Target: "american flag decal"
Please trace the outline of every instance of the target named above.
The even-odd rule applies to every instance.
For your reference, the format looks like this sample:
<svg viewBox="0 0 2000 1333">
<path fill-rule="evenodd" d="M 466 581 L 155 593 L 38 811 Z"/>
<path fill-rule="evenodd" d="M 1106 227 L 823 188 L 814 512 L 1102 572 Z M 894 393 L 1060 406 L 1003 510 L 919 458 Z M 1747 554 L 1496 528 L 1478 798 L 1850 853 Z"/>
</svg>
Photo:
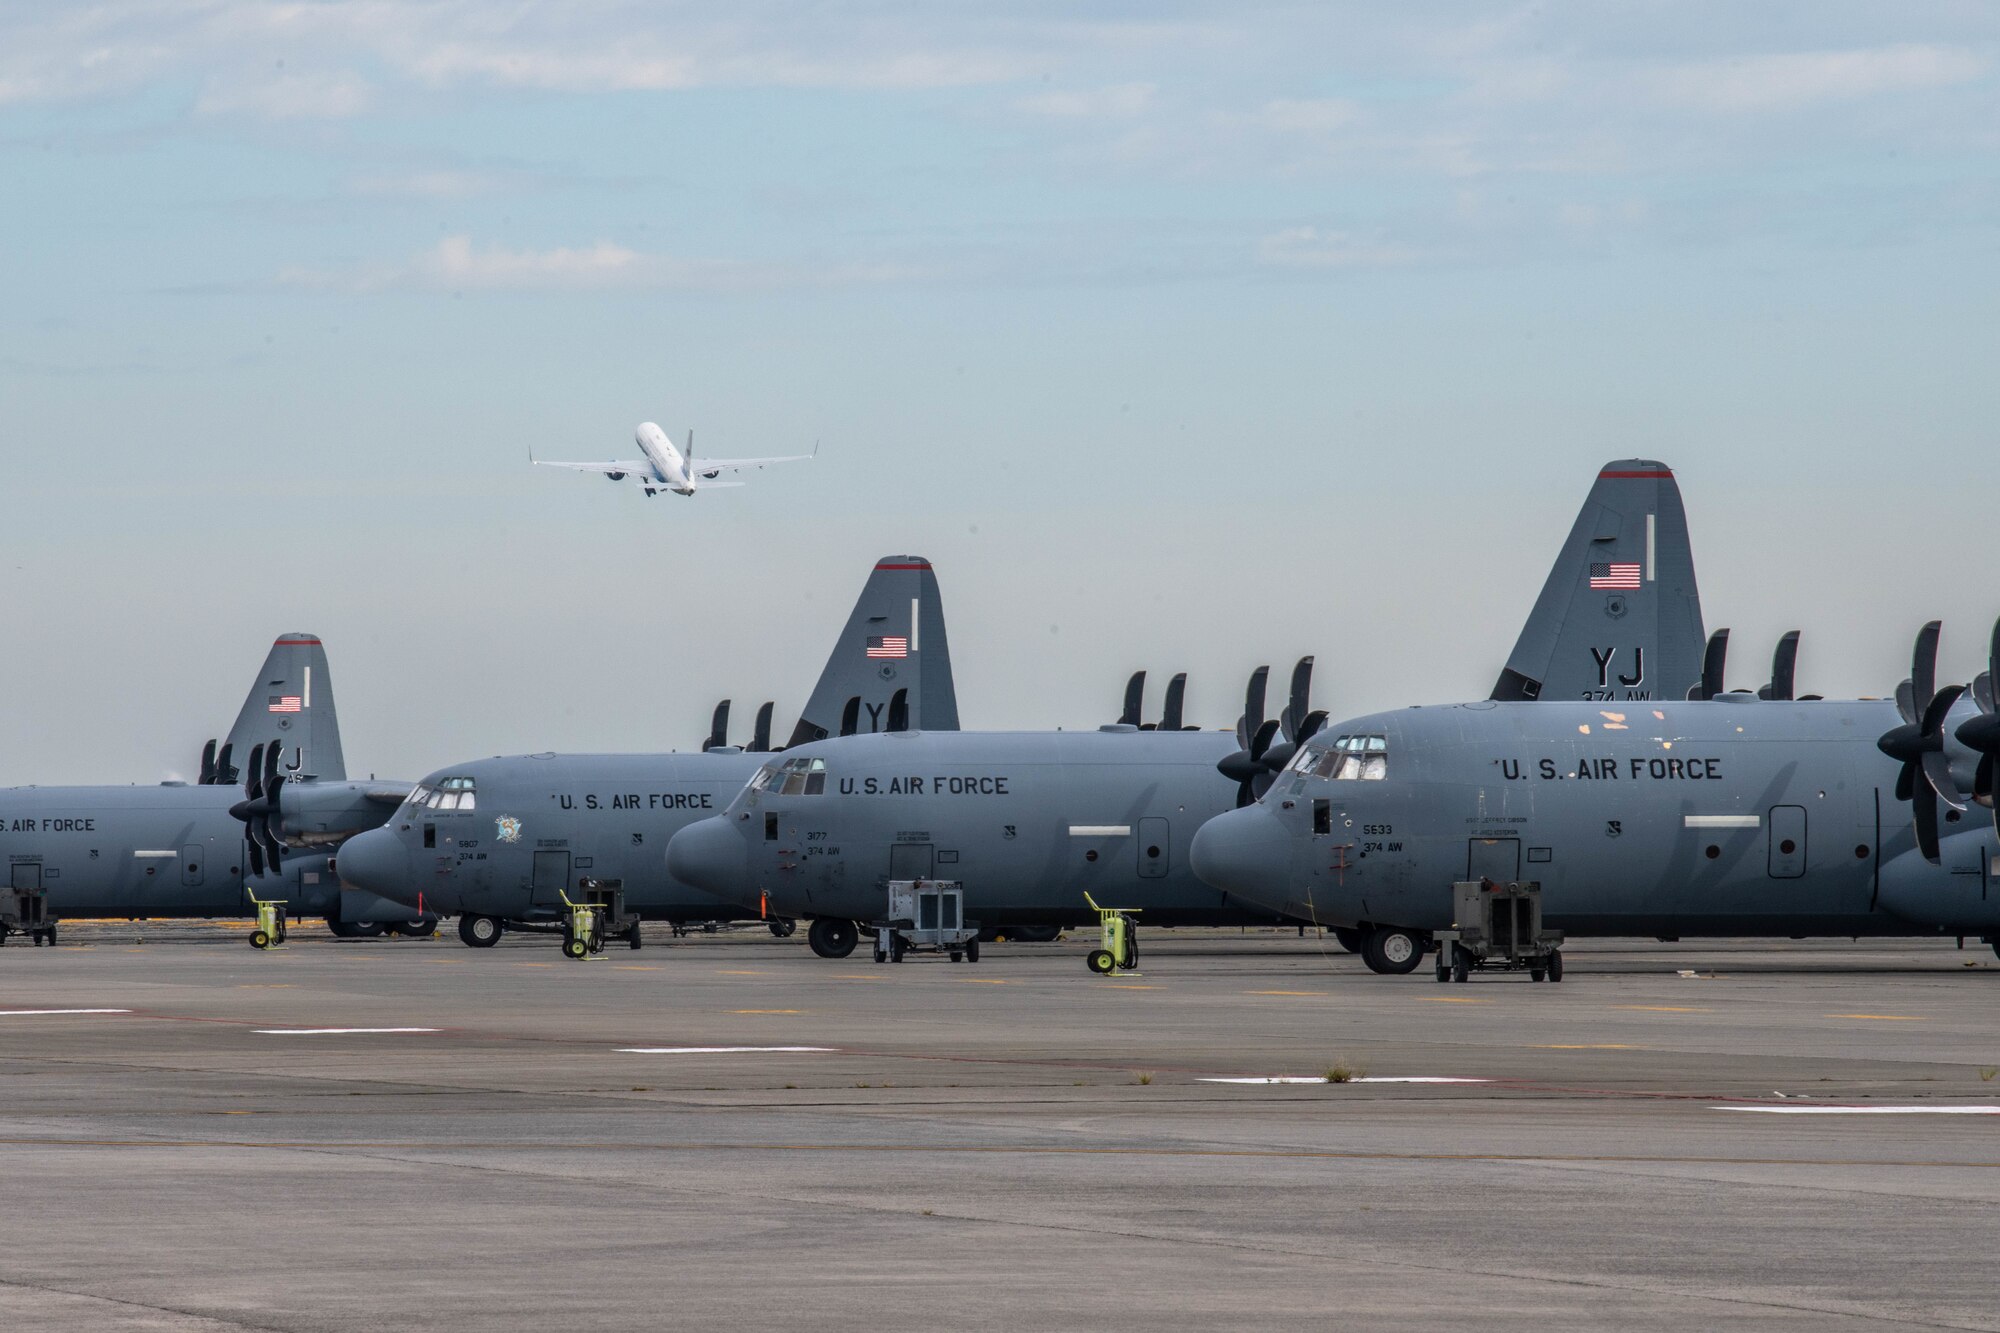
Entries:
<svg viewBox="0 0 2000 1333">
<path fill-rule="evenodd" d="M 284 695 L 282 696 L 268 696 L 268 711 L 272 713 L 299 713 L 302 708 L 302 701 L 299 695 Z"/>
<path fill-rule="evenodd" d="M 907 636 L 868 636 L 866 640 L 866 657 L 871 658 L 906 658 L 909 652 Z"/>
<path fill-rule="evenodd" d="M 1638 590 L 1641 586 L 1641 565 L 1637 562 L 1614 562 L 1610 563 L 1592 563 L 1589 568 L 1589 587 L 1593 589 Z"/>
</svg>

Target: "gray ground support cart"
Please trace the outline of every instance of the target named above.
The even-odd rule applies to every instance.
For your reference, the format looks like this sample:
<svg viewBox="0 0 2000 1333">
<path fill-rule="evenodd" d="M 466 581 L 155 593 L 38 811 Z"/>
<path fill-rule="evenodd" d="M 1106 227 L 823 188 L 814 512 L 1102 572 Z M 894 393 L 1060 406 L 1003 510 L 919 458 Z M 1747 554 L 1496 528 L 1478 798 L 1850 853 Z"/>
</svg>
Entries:
<svg viewBox="0 0 2000 1333">
<path fill-rule="evenodd" d="M 47 891 L 41 882 L 41 865 L 14 865 L 10 886 L 0 890 L 0 944 L 10 934 L 29 934 L 37 947 L 45 943 L 53 946 L 56 941 L 56 920 L 48 911 Z"/>
<path fill-rule="evenodd" d="M 1541 889 L 1539 882 L 1498 883 L 1484 880 L 1454 882 L 1454 928 L 1437 933 L 1436 980 L 1465 982 L 1473 969 L 1527 970 L 1534 981 L 1558 982 L 1562 979 L 1561 933 L 1542 928 Z"/>
<path fill-rule="evenodd" d="M 601 953 L 610 938 L 623 938 L 634 951 L 642 946 L 639 916 L 626 910 L 621 879 L 582 878 L 574 898 L 564 894 L 564 915 L 562 920 L 563 950 L 566 956 L 576 960 Z"/>
<path fill-rule="evenodd" d="M 962 888 L 958 882 L 925 880 L 891 880 L 887 884 L 888 912 L 883 920 L 871 923 L 876 935 L 875 962 L 899 961 L 911 951 L 946 953 L 952 962 L 979 960 L 978 923 L 964 918 Z"/>
</svg>

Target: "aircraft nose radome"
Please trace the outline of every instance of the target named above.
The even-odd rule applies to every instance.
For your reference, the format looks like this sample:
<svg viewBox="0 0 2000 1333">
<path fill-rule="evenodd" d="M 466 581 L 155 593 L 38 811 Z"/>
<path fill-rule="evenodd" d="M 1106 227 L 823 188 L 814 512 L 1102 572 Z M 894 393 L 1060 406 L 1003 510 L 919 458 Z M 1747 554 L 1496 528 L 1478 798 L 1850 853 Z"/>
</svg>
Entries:
<svg viewBox="0 0 2000 1333">
<path fill-rule="evenodd" d="M 408 875 L 408 853 L 397 836 L 387 828 L 377 828 L 354 836 L 341 845 L 335 855 L 335 870 L 342 883 L 400 902 Z"/>
<path fill-rule="evenodd" d="M 746 853 L 742 837 L 725 817 L 710 817 L 688 825 L 675 834 L 668 846 L 666 857 L 668 870 L 674 878 L 725 900 L 740 903 L 745 899 Z"/>
<path fill-rule="evenodd" d="M 1211 818 L 1198 829 L 1190 847 L 1190 863 L 1196 875 L 1208 885 L 1253 901 L 1281 898 L 1285 887 L 1287 855 L 1282 828 L 1262 806 L 1249 806 Z"/>
</svg>

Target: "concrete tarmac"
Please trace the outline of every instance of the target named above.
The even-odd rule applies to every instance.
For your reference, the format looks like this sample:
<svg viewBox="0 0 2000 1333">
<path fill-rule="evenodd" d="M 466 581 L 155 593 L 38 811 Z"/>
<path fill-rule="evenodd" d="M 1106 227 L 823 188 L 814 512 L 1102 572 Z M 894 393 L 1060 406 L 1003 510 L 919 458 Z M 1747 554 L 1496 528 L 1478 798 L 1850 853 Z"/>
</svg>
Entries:
<svg viewBox="0 0 2000 1333">
<path fill-rule="evenodd" d="M 1088 941 L 987 947 L 981 963 L 828 961 L 753 928 L 565 961 L 545 936 L 472 951 L 455 939 L 337 941 L 311 925 L 266 954 L 223 925 L 68 925 L 59 949 L 0 949 L 0 1328 L 11 1330 L 812 1329 L 1387 1327 L 1466 1320 L 1497 1329 L 2000 1327 L 2000 964 L 1989 949 L 1924 943 L 1576 942 L 1562 984 L 1480 975 L 1464 986 L 1372 975 L 1332 944 L 1281 932 L 1145 932 L 1141 975 L 1093 978 L 1082 965 Z"/>
</svg>

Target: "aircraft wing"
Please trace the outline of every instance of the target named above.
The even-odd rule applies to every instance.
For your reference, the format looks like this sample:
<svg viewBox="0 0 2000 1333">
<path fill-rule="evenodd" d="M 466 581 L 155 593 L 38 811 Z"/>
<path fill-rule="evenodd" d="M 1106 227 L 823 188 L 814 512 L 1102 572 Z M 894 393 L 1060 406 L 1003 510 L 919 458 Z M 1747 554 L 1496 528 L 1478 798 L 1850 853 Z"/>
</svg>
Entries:
<svg viewBox="0 0 2000 1333">
<path fill-rule="evenodd" d="M 791 461 L 808 461 L 816 455 L 805 455 L 743 459 L 724 459 L 702 458 L 693 461 L 689 469 L 694 475 L 705 478 L 716 472 L 758 469 L 770 465 Z"/>
<path fill-rule="evenodd" d="M 533 464 L 608 475 L 639 473 L 649 477 L 653 474 L 651 462 L 641 461 L 576 462 L 530 459 Z"/>
</svg>

